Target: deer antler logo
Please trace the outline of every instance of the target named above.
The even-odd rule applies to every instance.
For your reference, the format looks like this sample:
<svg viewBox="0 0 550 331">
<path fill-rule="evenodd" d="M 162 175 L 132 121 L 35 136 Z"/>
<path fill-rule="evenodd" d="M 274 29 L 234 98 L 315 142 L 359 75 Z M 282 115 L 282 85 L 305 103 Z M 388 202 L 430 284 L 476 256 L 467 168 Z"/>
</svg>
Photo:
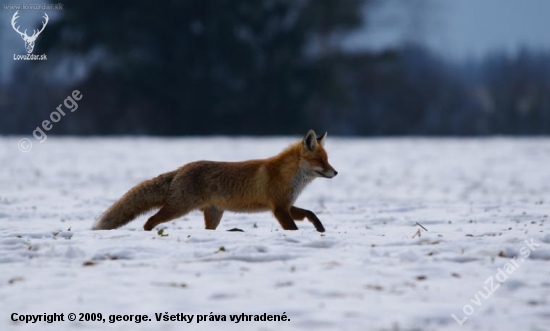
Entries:
<svg viewBox="0 0 550 331">
<path fill-rule="evenodd" d="M 19 27 L 20 26 L 16 27 L 16 21 L 19 16 L 17 16 L 18 12 L 19 11 L 16 11 L 12 18 L 12 26 L 15 31 L 20 34 L 22 38 L 25 42 L 25 47 L 28 54 L 32 53 L 34 48 L 35 42 L 37 38 L 41 33 L 43 31 L 49 20 L 49 18 L 47 14 L 45 12 L 43 18 L 45 18 L 45 22 L 42 22 L 42 28 L 39 30 L 33 30 L 33 35 L 29 37 L 26 33 L 27 29 L 23 32 L 19 32 Z"/>
</svg>

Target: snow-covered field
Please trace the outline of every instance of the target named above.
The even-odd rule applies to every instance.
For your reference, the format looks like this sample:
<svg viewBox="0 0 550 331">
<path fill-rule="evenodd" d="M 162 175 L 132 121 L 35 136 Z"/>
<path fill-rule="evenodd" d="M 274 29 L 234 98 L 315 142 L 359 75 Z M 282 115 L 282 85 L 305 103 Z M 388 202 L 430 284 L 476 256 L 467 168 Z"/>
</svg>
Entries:
<svg viewBox="0 0 550 331">
<path fill-rule="evenodd" d="M 0 138 L 0 330 L 376 330 L 550 330 L 550 139 L 340 139 L 329 136 L 327 143 L 330 161 L 340 174 L 333 179 L 317 179 L 299 198 L 296 205 L 315 211 L 328 231 L 324 234 L 317 233 L 309 222 L 298 222 L 299 232 L 283 231 L 270 214 L 225 214 L 218 231 L 203 230 L 202 214 L 195 212 L 164 226 L 164 233 L 142 231 L 147 215 L 116 231 L 90 231 L 93 221 L 114 201 L 136 183 L 197 159 L 236 160 L 264 157 L 277 153 L 294 139 L 225 138 L 183 139 L 130 138 L 86 139 L 49 137 L 42 145 L 33 139 L 34 147 L 25 154 L 17 149 L 18 138 Z M 64 322 L 27 324 L 12 321 L 12 314 L 64 314 Z M 230 314 L 285 315 L 290 321 L 230 321 Z M 193 323 L 156 321 L 155 314 L 194 315 Z M 147 315 L 151 321 L 109 323 L 109 315 Z M 68 321 L 69 313 L 101 313 L 105 321 Z M 224 315 L 228 321 L 209 321 L 215 315 Z M 207 319 L 196 323 L 199 314 Z M 245 232 L 228 232 L 235 227 Z M 459 325 L 451 315 L 464 322 Z"/>
</svg>

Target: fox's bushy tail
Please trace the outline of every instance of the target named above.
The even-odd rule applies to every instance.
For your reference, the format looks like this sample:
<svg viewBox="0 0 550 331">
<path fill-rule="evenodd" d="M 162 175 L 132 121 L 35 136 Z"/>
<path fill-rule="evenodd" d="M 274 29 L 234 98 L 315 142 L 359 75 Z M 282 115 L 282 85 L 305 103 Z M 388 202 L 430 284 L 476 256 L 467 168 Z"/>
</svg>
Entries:
<svg viewBox="0 0 550 331">
<path fill-rule="evenodd" d="M 121 198 L 105 211 L 101 217 L 96 222 L 92 228 L 94 230 L 105 230 L 118 228 L 128 223 L 140 215 L 154 208 L 162 207 L 165 203 L 165 199 L 172 181 L 176 175 L 178 170 L 162 174 L 152 179 L 143 182 L 137 185 L 124 194 Z"/>
</svg>

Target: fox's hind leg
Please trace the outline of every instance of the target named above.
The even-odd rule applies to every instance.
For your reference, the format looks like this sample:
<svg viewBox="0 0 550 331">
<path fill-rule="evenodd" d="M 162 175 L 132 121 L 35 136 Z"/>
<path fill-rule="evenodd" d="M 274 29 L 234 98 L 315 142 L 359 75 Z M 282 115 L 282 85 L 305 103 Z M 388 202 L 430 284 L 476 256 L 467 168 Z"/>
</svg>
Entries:
<svg viewBox="0 0 550 331">
<path fill-rule="evenodd" d="M 162 223 L 167 222 L 182 216 L 190 212 L 193 208 L 181 206 L 173 206 L 167 204 L 162 207 L 156 214 L 149 218 L 147 222 L 144 225 L 144 230 L 150 231 L 156 226 Z"/>
<path fill-rule="evenodd" d="M 216 229 L 220 222 L 224 211 L 212 206 L 203 209 L 204 215 L 205 225 L 205 229 L 214 230 Z"/>
</svg>

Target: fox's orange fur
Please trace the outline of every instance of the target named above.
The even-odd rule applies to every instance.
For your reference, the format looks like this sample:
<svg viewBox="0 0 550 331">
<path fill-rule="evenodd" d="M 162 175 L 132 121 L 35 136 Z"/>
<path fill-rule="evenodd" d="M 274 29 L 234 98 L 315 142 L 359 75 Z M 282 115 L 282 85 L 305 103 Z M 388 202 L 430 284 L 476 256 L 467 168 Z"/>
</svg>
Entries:
<svg viewBox="0 0 550 331">
<path fill-rule="evenodd" d="M 126 224 L 141 214 L 155 208 L 161 209 L 144 224 L 144 230 L 152 230 L 155 226 L 182 216 L 196 209 L 203 211 L 206 229 L 216 229 L 225 210 L 237 212 L 251 212 L 272 211 L 284 230 L 298 230 L 294 221 L 306 218 L 321 232 L 325 231 L 323 225 L 313 212 L 293 206 L 304 187 L 317 177 L 333 178 L 337 173 L 328 162 L 327 155 L 323 147 L 326 133 L 319 137 L 311 129 L 302 140 L 290 146 L 278 155 L 267 159 L 238 162 L 224 162 L 200 161 L 189 163 L 174 171 L 168 172 L 141 183 L 130 190 L 104 213 L 94 226 L 96 230 L 117 228 Z"/>
</svg>

